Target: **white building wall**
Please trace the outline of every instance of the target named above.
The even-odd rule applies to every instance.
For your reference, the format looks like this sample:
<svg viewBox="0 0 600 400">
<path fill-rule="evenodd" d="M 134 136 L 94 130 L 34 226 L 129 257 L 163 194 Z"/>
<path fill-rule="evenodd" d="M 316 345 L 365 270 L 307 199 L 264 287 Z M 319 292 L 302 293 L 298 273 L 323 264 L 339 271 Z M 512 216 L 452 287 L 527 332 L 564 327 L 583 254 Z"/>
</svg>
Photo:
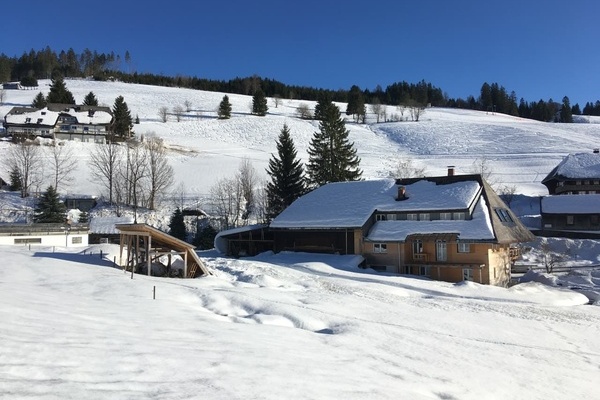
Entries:
<svg viewBox="0 0 600 400">
<path fill-rule="evenodd" d="M 62 234 L 50 235 L 37 235 L 15 236 L 0 236 L 0 245 L 20 245 L 25 246 L 29 245 L 38 246 L 75 247 L 87 246 L 89 243 L 89 234 L 70 234 L 66 235 L 61 233 Z"/>
</svg>

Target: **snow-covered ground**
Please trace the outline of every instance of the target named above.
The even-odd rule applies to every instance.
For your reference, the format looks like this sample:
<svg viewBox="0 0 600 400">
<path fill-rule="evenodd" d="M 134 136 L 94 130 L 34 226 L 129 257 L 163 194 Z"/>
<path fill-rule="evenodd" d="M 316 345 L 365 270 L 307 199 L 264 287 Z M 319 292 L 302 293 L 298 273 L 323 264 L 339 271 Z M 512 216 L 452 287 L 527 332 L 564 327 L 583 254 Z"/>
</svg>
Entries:
<svg viewBox="0 0 600 400">
<path fill-rule="evenodd" d="M 592 267 L 548 275 L 537 269 L 524 274 L 524 282 L 507 289 L 468 283 L 452 284 L 407 276 L 392 276 L 358 268 L 356 257 L 282 253 L 237 260 L 224 257 L 213 251 L 199 253 L 215 276 L 186 280 L 127 275 L 111 266 L 119 247 L 104 245 L 80 249 L 0 247 L 0 398 L 89 399 L 126 398 L 289 399 L 479 399 L 483 398 L 564 399 L 599 398 L 596 381 L 600 370 L 600 272 Z M 398 160 L 410 158 L 430 175 L 444 175 L 449 164 L 459 173 L 473 172 L 475 162 L 484 159 L 496 183 L 516 186 L 518 195 L 511 207 L 530 227 L 539 222 L 539 196 L 547 192 L 540 182 L 568 153 L 593 151 L 600 133 L 599 119 L 583 116 L 584 124 L 549 124 L 471 110 L 427 109 L 419 122 L 347 124 L 360 157 L 365 179 L 387 177 Z M 268 117 L 249 116 L 251 96 L 229 95 L 234 117 L 225 121 L 217 120 L 215 110 L 224 93 L 82 80 L 66 80 L 78 103 L 92 90 L 103 105 L 112 106 L 116 97 L 123 95 L 134 117 L 138 115 L 142 123 L 134 127 L 138 135 L 160 135 L 171 147 L 169 158 L 177 174 L 173 187 L 184 181 L 189 199 L 204 200 L 217 179 L 233 176 L 243 158 L 249 159 L 262 176 L 284 122 L 288 125 L 302 159 L 318 123 L 295 118 L 296 108 L 303 103 L 314 108 L 314 102 L 287 100 L 277 107 L 270 101 Z M 591 240 L 539 239 L 524 256 L 523 265 L 542 265 L 547 247 L 561 256 L 560 266 L 589 266 L 600 263 L 600 242 Z M 78 159 L 76 179 L 66 192 L 101 196 L 101 189 L 90 177 L 87 163 L 93 144 L 68 142 Z M 23 220 L 28 206 L 14 194 L 0 192 L 0 217 L 4 222 Z M 6 91 L 0 117 L 14 106 L 29 105 L 38 91 Z M 159 107 L 183 106 L 187 100 L 193 105 L 181 121 L 160 122 Z M 142 216 L 163 230 L 173 207 L 165 202 L 156 214 Z M 0 141 L 0 162 L 11 144 Z M 40 89 L 47 94 L 49 81 L 40 81 Z M 389 106 L 388 117 L 400 112 Z M 104 208 L 97 215 L 110 216 Z"/>
<path fill-rule="evenodd" d="M 430 281 L 414 277 L 388 276 L 357 268 L 355 257 L 283 253 L 275 255 L 268 253 L 249 259 L 227 259 L 210 252 L 200 254 L 216 275 L 192 280 L 170 279 L 127 274 L 111 266 L 119 246 L 105 245 L 76 252 L 43 248 L 9 247 L 1 248 L 0 289 L 0 398 L 89 399 L 125 398 L 130 399 L 282 399 L 479 399 L 483 398 L 562 399 L 597 399 L 597 380 L 600 363 L 600 307 L 588 306 L 586 296 L 573 291 L 532 282 L 506 289 L 469 283 L 454 284 Z"/>
</svg>

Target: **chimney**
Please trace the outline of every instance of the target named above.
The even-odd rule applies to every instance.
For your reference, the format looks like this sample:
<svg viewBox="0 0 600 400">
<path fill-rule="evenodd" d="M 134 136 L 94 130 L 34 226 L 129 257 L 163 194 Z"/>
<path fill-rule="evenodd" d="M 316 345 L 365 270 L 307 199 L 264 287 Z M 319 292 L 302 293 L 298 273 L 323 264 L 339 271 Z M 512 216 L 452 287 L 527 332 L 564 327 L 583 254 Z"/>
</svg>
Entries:
<svg viewBox="0 0 600 400">
<path fill-rule="evenodd" d="M 398 191 L 396 200 L 398 201 L 405 200 L 407 199 L 406 194 L 406 190 L 405 186 L 399 185 L 398 187 Z"/>
<path fill-rule="evenodd" d="M 454 176 L 455 168 L 454 166 L 448 166 L 448 176 Z"/>
<path fill-rule="evenodd" d="M 594 148 L 593 151 L 594 154 L 598 154 L 600 153 L 600 149 L 598 148 Z"/>
</svg>

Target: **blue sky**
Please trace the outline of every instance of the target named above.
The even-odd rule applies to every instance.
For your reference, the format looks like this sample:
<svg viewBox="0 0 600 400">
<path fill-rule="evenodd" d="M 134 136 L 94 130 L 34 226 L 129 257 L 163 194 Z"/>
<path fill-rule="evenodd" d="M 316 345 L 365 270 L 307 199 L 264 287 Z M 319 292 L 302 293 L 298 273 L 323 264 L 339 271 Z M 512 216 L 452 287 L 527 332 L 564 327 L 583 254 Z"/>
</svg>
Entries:
<svg viewBox="0 0 600 400">
<path fill-rule="evenodd" d="M 254 74 L 292 84 L 335 89 L 349 89 L 352 84 L 371 89 L 400 81 L 415 83 L 423 79 L 442 89 L 451 97 L 477 96 L 483 82 L 496 82 L 529 101 L 569 96 L 572 104 L 600 100 L 599 52 L 600 30 L 600 3 L 595 0 L 507 0 L 496 2 L 473 0 L 437 1 L 431 0 L 331 1 L 327 0 L 281 1 L 268 0 L 240 1 L 147 0 L 142 2 L 125 0 L 86 3 L 62 0 L 51 2 L 33 0 L 26 11 L 21 2 L 12 1 L 2 5 L 2 34 L 0 40 L 0 52 L 10 56 L 19 56 L 25 51 L 42 49 L 48 45 L 55 51 L 73 49 L 80 54 L 85 47 L 94 51 L 124 55 L 128 49 L 136 71 L 225 80 Z"/>
</svg>

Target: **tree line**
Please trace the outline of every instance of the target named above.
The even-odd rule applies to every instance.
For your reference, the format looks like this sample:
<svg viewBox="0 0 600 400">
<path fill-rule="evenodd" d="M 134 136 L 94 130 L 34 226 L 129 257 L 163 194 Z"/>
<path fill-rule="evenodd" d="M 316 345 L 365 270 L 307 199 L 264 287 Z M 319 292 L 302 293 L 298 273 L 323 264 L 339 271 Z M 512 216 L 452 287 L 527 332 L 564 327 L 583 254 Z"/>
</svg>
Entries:
<svg viewBox="0 0 600 400">
<path fill-rule="evenodd" d="M 399 82 L 393 83 L 384 88 L 378 85 L 372 90 L 353 85 L 349 90 L 343 89 L 334 90 L 296 85 L 288 85 L 279 81 L 258 76 L 238 77 L 228 80 L 215 80 L 184 76 L 167 76 L 149 73 L 138 73 L 133 66 L 131 54 L 127 50 L 123 56 L 113 53 L 100 53 L 86 49 L 78 55 L 73 49 L 57 52 L 47 47 L 41 50 L 25 52 L 19 57 L 0 54 L 0 82 L 19 81 L 26 86 L 37 86 L 37 80 L 59 77 L 92 77 L 98 80 L 115 79 L 125 82 L 160 86 L 181 87 L 207 91 L 216 91 L 235 94 L 254 95 L 259 88 L 268 97 L 318 101 L 319 97 L 326 96 L 337 102 L 351 102 L 359 95 L 365 104 L 379 104 L 424 107 L 428 105 L 442 107 L 462 108 L 502 113 L 544 121 L 568 122 L 559 113 L 565 104 L 565 100 L 556 102 L 552 99 L 535 101 L 527 101 L 522 98 L 518 99 L 515 91 L 509 91 L 497 83 L 484 82 L 477 96 L 469 96 L 465 99 L 449 97 L 443 90 L 423 80 L 417 83 Z M 578 104 L 570 106 L 570 115 L 600 115 L 600 100 L 593 102 L 587 102 L 583 108 Z M 360 113 L 350 112 L 358 118 Z"/>
</svg>

